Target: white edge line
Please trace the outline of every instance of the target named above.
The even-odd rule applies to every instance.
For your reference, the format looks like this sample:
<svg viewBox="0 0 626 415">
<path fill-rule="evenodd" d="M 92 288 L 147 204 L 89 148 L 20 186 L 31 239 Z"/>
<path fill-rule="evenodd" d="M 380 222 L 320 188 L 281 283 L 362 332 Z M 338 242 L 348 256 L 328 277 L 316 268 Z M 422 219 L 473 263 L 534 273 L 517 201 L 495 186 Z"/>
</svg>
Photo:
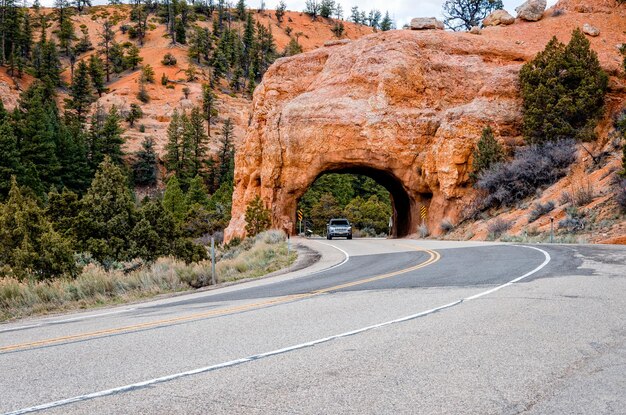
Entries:
<svg viewBox="0 0 626 415">
<path fill-rule="evenodd" d="M 306 277 L 330 270 L 341 266 L 348 262 L 350 258 L 350 255 L 344 250 L 334 245 L 318 241 L 314 241 L 314 242 L 331 247 L 338 250 L 343 253 L 345 257 L 343 261 L 339 263 L 323 269 L 306 274 L 302 275 L 302 277 Z"/>
<path fill-rule="evenodd" d="M 35 324 L 13 327 L 9 327 L 0 329 L 0 333 L 13 331 L 17 331 L 32 328 L 45 326 L 63 323 L 83 320 L 116 314 L 120 314 L 126 312 L 132 311 L 136 309 L 136 307 L 131 307 L 133 308 L 128 308 L 95 314 L 84 315 L 65 319 L 44 321 Z"/>
<path fill-rule="evenodd" d="M 447 304 L 396 319 L 331 336 L 275 350 L 217 364 L 175 374 L 165 376 L 128 385 L 56 401 L 21 409 L 3 414 L 4 415 L 20 415 L 57 407 L 69 404 L 130 391 L 165 382 L 189 376 L 208 372 L 245 363 L 256 360 L 313 346 L 334 340 L 358 334 L 375 329 L 398 323 L 404 322 L 432 314 L 487 295 L 520 281 L 536 273 L 545 267 L 551 260 L 549 253 L 539 248 L 522 245 L 513 245 L 525 248 L 532 249 L 542 252 L 545 257 L 544 262 L 531 271 L 506 283 L 475 295 L 451 302 Z"/>
</svg>

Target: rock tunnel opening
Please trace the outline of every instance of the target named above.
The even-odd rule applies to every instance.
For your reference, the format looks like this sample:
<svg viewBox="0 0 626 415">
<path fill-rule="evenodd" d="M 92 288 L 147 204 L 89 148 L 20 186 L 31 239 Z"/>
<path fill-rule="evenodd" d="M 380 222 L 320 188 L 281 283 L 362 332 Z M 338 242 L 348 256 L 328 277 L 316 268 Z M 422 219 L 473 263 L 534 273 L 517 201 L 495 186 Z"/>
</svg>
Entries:
<svg viewBox="0 0 626 415">
<path fill-rule="evenodd" d="M 315 216 L 317 228 L 321 227 L 321 220 L 326 221 L 334 216 L 349 216 L 353 203 L 349 204 L 345 209 L 338 210 L 331 206 L 326 206 L 320 196 L 319 190 L 311 196 L 309 190 L 316 188 L 316 184 L 324 177 L 335 176 L 352 176 L 358 178 L 368 178 L 374 181 L 377 186 L 372 187 L 372 193 L 377 196 L 379 200 L 389 207 L 384 218 L 378 213 L 379 221 L 371 228 L 376 228 L 376 235 L 389 233 L 391 237 L 398 238 L 405 237 L 411 233 L 412 225 L 412 208 L 413 204 L 409 195 L 399 179 L 387 171 L 369 167 L 359 166 L 349 166 L 351 167 L 330 168 L 319 174 L 314 182 L 298 200 L 298 210 L 305 210 L 305 222 L 310 223 L 307 206 L 310 208 L 311 204 L 316 202 L 322 205 L 317 210 L 323 212 L 324 217 L 320 218 L 320 212 L 310 216 Z M 374 203 L 362 199 L 361 203 L 370 202 L 364 209 L 371 213 L 372 209 L 384 209 L 374 198 Z M 330 182 L 336 186 L 342 186 L 342 180 L 335 180 Z M 388 226 L 390 217 L 392 226 L 390 232 Z M 295 232 L 300 232 L 297 220 Z M 340 193 L 341 189 L 334 189 L 335 194 Z M 297 216 L 296 211 L 293 216 Z"/>
</svg>

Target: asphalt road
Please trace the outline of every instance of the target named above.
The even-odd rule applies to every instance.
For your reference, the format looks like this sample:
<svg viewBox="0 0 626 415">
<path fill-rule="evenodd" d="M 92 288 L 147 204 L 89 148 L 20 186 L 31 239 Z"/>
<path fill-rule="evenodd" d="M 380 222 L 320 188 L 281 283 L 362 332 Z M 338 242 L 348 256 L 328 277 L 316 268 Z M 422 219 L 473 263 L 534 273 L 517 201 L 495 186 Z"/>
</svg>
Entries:
<svg viewBox="0 0 626 415">
<path fill-rule="evenodd" d="M 626 413 L 626 247 L 554 245 L 528 246 L 497 244 L 399 240 L 362 240 L 304 241 L 323 256 L 312 268 L 234 286 L 85 313 L 31 319 L 0 325 L 0 413 L 95 414 L 149 414 L 264 413 L 323 414 L 333 413 L 620 414 Z"/>
</svg>

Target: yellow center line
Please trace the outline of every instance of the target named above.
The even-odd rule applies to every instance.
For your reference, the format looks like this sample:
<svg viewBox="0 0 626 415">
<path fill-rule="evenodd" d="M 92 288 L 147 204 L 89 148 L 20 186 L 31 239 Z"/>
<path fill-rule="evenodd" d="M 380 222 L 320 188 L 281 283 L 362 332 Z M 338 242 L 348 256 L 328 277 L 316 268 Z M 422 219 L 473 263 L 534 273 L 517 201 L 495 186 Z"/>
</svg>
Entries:
<svg viewBox="0 0 626 415">
<path fill-rule="evenodd" d="M 351 287 L 385 279 L 417 270 L 423 268 L 436 262 L 440 259 L 440 254 L 435 251 L 412 247 L 412 249 L 425 252 L 429 254 L 429 258 L 425 261 L 417 265 L 408 268 L 372 277 L 338 285 L 306 293 L 289 295 L 254 303 L 246 304 L 239 306 L 215 310 L 178 317 L 148 322 L 132 325 L 83 333 L 30 342 L 11 345 L 0 347 L 0 353 L 8 352 L 23 349 L 45 346 L 62 342 L 82 340 L 95 337 L 139 330 L 149 328 L 171 325 L 177 323 L 251 310 L 275 305 L 307 298 Z"/>
</svg>

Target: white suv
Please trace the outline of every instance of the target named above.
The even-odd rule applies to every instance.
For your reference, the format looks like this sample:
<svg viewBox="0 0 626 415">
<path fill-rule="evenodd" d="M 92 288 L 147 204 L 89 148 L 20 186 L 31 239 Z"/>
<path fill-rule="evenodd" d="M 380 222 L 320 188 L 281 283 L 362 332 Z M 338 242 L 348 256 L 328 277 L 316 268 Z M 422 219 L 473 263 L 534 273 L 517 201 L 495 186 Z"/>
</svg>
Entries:
<svg viewBox="0 0 626 415">
<path fill-rule="evenodd" d="M 352 239 L 352 227 L 350 223 L 347 219 L 343 218 L 338 218 L 336 219 L 331 219 L 327 226 L 327 239 L 331 240 L 334 237 L 345 237 L 348 239 Z"/>
</svg>

